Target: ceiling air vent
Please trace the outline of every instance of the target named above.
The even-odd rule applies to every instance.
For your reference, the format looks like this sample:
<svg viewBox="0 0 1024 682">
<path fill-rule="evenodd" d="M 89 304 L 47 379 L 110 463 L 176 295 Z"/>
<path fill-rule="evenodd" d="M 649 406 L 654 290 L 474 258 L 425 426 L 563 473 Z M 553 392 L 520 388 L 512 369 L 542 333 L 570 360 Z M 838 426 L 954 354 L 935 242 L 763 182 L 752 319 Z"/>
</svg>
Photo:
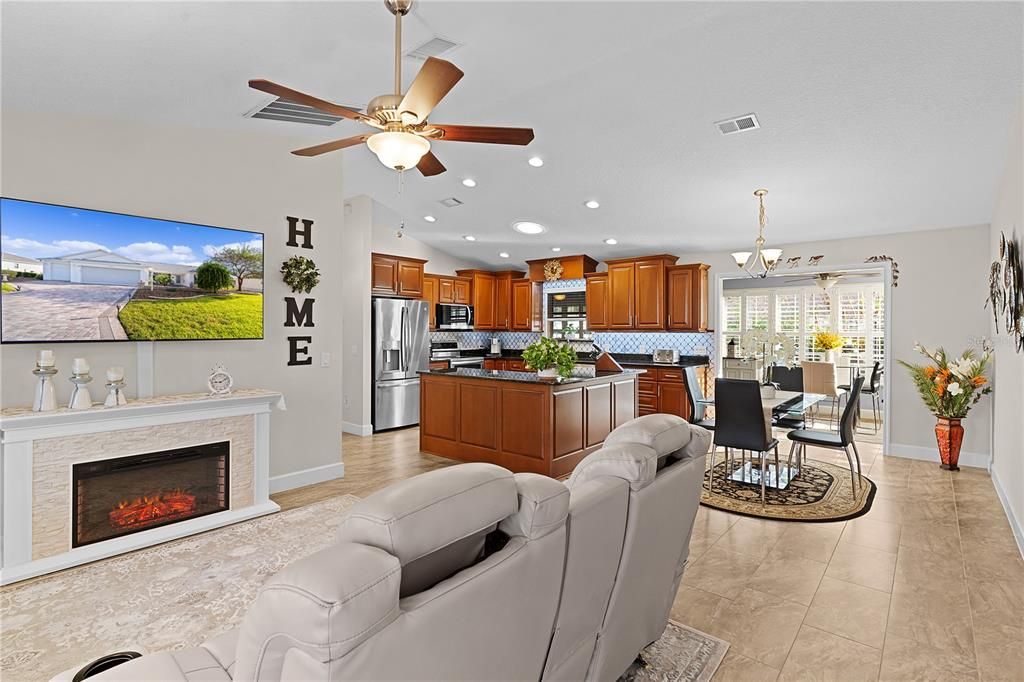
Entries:
<svg viewBox="0 0 1024 682">
<path fill-rule="evenodd" d="M 246 114 L 246 117 L 325 126 L 330 126 L 343 118 L 326 113 L 305 105 L 291 102 L 281 99 L 276 99 L 267 104 Z"/>
<path fill-rule="evenodd" d="M 453 51 L 461 45 L 451 40 L 438 36 L 434 36 L 422 44 L 405 52 L 404 56 L 415 60 L 424 61 L 429 57 L 439 57 Z"/>
<path fill-rule="evenodd" d="M 726 135 L 756 129 L 760 127 L 755 115 L 752 113 L 746 115 L 721 121 L 715 123 L 721 134 Z"/>
<path fill-rule="evenodd" d="M 444 206 L 450 208 L 456 207 L 462 205 L 464 202 L 454 197 L 451 197 L 440 200 L 440 203 Z"/>
</svg>

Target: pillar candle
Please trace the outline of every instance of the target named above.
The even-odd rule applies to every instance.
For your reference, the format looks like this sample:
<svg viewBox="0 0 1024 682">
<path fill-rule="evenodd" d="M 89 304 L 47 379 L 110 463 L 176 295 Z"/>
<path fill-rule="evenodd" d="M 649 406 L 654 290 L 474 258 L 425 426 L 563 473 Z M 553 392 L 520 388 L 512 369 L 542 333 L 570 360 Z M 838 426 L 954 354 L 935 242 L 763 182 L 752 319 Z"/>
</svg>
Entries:
<svg viewBox="0 0 1024 682">
<path fill-rule="evenodd" d="M 74 358 L 72 365 L 72 373 L 77 374 L 88 374 L 90 368 L 87 362 L 84 358 Z"/>
<path fill-rule="evenodd" d="M 37 356 L 37 366 L 42 367 L 51 367 L 55 364 L 53 351 L 49 350 L 39 350 Z"/>
</svg>

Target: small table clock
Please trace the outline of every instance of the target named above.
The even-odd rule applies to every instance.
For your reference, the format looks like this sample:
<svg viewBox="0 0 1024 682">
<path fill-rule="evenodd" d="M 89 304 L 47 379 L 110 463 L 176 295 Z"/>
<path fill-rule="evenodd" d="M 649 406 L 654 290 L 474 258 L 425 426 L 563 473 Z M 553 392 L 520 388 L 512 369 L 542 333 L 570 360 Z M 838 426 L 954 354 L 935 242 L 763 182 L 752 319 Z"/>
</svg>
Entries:
<svg viewBox="0 0 1024 682">
<path fill-rule="evenodd" d="M 208 385 L 211 396 L 225 396 L 230 395 L 233 382 L 232 378 L 223 365 L 219 364 L 212 369 L 208 379 Z"/>
</svg>

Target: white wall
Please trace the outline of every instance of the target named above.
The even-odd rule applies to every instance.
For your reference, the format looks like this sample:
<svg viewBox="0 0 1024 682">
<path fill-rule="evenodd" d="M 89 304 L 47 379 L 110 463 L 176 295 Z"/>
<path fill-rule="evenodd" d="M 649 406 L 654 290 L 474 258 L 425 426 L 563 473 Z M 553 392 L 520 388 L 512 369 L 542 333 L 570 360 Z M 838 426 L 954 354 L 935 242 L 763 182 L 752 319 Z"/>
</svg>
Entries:
<svg viewBox="0 0 1024 682">
<path fill-rule="evenodd" d="M 407 234 L 400 238 L 397 234 L 401 219 L 398 214 L 365 194 L 345 200 L 346 211 L 343 295 L 343 309 L 346 322 L 344 337 L 344 390 L 343 427 L 346 432 L 361 435 L 368 435 L 371 431 L 371 321 L 370 266 L 371 253 L 382 253 L 426 260 L 425 271 L 432 274 L 452 275 L 458 269 L 479 267 L 479 264 L 459 259 L 415 239 Z"/>
<path fill-rule="evenodd" d="M 986 295 L 989 258 L 989 226 L 978 226 L 786 245 L 772 243 L 770 224 L 767 233 L 769 246 L 784 248 L 783 258 L 801 256 L 804 264 L 810 256 L 823 255 L 821 267 L 859 264 L 872 255 L 889 255 L 897 261 L 899 272 L 898 284 L 889 303 L 892 320 L 890 358 L 917 362 L 913 347 L 916 340 L 928 346 L 944 346 L 950 351 L 961 351 L 988 333 L 987 311 L 982 308 Z M 894 362 L 889 380 L 892 389 L 890 406 L 891 454 L 938 459 L 934 430 L 934 417 L 925 409 L 905 371 Z M 991 451 L 990 433 L 991 400 L 985 399 L 974 409 L 965 422 L 966 432 L 961 463 L 985 467 Z M 680 254 L 680 263 L 703 262 L 711 265 L 710 276 L 713 283 L 718 274 L 735 274 L 739 271 L 728 252 Z M 716 326 L 718 301 L 711 301 L 709 315 L 711 328 Z M 751 231 L 751 244 L 735 245 L 749 249 L 756 234 Z"/>
<path fill-rule="evenodd" d="M 996 334 L 993 327 L 994 353 L 994 407 L 992 477 L 1014 529 L 1018 544 L 1024 554 L 1024 441 L 1024 353 L 1014 352 L 1010 336 L 1001 323 L 1002 334 Z M 998 191 L 991 226 L 989 258 L 995 261 L 998 256 L 997 246 L 1000 232 L 1015 236 L 1019 245 L 1024 245 L 1024 177 L 1022 170 L 1024 123 L 1024 100 L 1013 123 L 1012 141 L 1008 150 L 1008 159 Z"/>
<path fill-rule="evenodd" d="M 153 346 L 153 386 L 155 395 L 205 391 L 207 374 L 215 363 L 224 362 L 239 387 L 260 387 L 283 392 L 289 409 L 272 416 L 271 472 L 274 488 L 309 481 L 283 475 L 318 468 L 320 478 L 340 475 L 341 387 L 341 317 L 337 312 L 340 305 L 343 207 L 341 157 L 310 162 L 287 153 L 302 141 L 264 135 L 140 124 L 133 122 L 19 112 L 3 109 L 2 195 L 9 197 L 264 232 L 266 254 L 265 339 L 261 341 L 156 342 Z M 61 371 L 56 382 L 59 400 L 67 400 L 71 386 L 66 379 L 72 356 L 87 357 L 94 368 L 124 365 L 131 397 L 140 383 L 135 362 L 143 344 L 119 343 L 4 345 L 0 349 L 3 376 L 0 403 L 4 407 L 30 404 L 34 378 L 30 373 L 38 348 L 54 348 Z M 283 297 L 289 292 L 276 272 L 285 258 L 300 253 L 315 259 L 323 276 L 314 292 L 316 328 L 303 331 L 314 337 L 311 366 L 287 367 L 288 348 Z M 314 219 L 314 251 L 286 247 L 288 215 Z M 330 352 L 335 360 L 329 368 L 320 367 L 320 353 Z"/>
</svg>

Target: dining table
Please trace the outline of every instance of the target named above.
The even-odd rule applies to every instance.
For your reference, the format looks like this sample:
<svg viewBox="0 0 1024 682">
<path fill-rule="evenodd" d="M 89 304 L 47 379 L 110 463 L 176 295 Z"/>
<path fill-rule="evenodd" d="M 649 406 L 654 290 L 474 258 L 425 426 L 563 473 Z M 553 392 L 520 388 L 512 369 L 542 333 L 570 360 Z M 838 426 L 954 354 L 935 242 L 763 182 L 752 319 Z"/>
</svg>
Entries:
<svg viewBox="0 0 1024 682">
<path fill-rule="evenodd" d="M 780 419 L 799 420 L 814 406 L 830 397 L 823 394 L 795 391 L 776 390 L 762 394 L 762 406 L 771 413 L 774 426 Z M 777 465 L 769 465 L 764 486 L 777 489 L 785 489 L 799 474 L 799 461 L 795 467 L 781 462 Z M 727 478 L 731 481 L 760 486 L 761 469 L 752 462 L 742 458 L 740 467 L 728 473 Z M 714 397 L 709 397 L 697 401 L 709 407 L 714 407 Z"/>
</svg>

